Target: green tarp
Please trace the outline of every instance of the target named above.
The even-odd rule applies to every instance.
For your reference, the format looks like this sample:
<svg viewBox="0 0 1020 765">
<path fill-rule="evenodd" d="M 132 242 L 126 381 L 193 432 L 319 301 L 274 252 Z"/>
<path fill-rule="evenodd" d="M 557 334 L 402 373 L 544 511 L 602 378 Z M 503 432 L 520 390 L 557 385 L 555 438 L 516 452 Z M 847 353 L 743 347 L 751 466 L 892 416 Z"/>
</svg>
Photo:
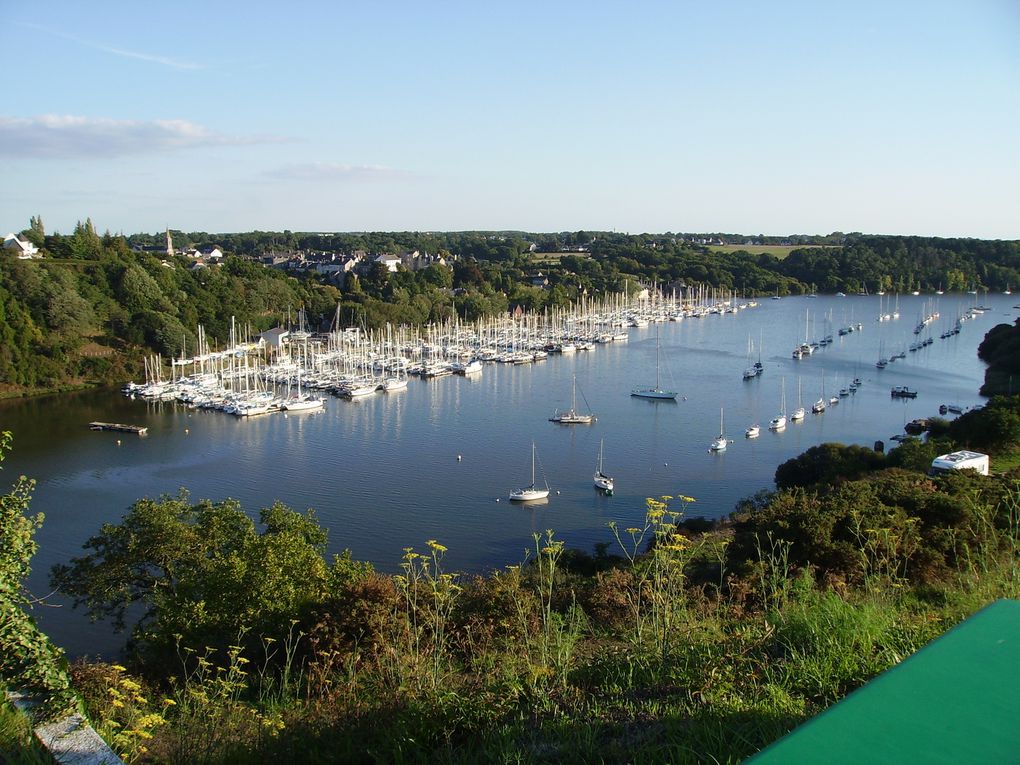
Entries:
<svg viewBox="0 0 1020 765">
<path fill-rule="evenodd" d="M 1020 763 L 1020 602 L 1003 600 L 991 604 L 899 664 L 890 669 L 747 761 L 756 765 L 795 765 L 801 763 L 849 764 L 878 763 L 953 763 Z"/>
</svg>

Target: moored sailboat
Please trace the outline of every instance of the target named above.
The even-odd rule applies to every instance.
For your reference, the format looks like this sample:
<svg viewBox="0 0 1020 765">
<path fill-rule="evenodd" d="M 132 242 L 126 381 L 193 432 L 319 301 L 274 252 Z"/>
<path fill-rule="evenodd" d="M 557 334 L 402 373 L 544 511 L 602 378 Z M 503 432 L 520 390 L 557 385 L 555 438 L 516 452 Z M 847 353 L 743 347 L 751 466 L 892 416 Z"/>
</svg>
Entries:
<svg viewBox="0 0 1020 765">
<path fill-rule="evenodd" d="M 801 380 L 798 378 L 798 406 L 790 415 L 790 421 L 797 421 L 802 420 L 805 416 L 806 411 L 802 403 L 802 387 Z"/>
<path fill-rule="evenodd" d="M 723 413 L 723 409 L 721 406 L 720 413 L 720 434 L 711 442 L 710 451 L 717 452 L 725 451 L 727 447 L 728 443 L 724 430 Z"/>
<path fill-rule="evenodd" d="M 614 479 L 604 473 L 603 462 L 603 448 L 604 442 L 600 439 L 600 448 L 595 470 L 593 476 L 593 483 L 596 488 L 608 495 L 612 495 L 614 490 Z"/>
<path fill-rule="evenodd" d="M 536 484 L 535 468 L 536 462 L 536 448 L 533 441 L 532 446 L 531 484 L 526 487 L 512 490 L 509 495 L 509 500 L 523 502 L 544 499 L 549 496 L 550 490 L 547 483 L 544 481 L 545 489 L 538 488 Z"/>
<path fill-rule="evenodd" d="M 784 430 L 787 424 L 785 390 L 785 378 L 782 379 L 781 386 L 781 406 L 779 414 L 771 419 L 769 425 L 769 430 L 775 431 Z"/>
<path fill-rule="evenodd" d="M 570 409 L 564 412 L 556 411 L 549 419 L 549 421 L 564 424 L 591 424 L 595 419 L 595 414 L 578 412 L 576 408 L 576 394 L 577 390 L 576 375 L 574 375 L 572 389 L 572 401 Z"/>
<path fill-rule="evenodd" d="M 656 333 L 656 382 L 654 388 L 638 388 L 632 390 L 631 396 L 655 399 L 664 399 L 675 400 L 678 394 L 676 391 L 662 389 L 660 385 L 660 347 L 658 331 Z"/>
</svg>

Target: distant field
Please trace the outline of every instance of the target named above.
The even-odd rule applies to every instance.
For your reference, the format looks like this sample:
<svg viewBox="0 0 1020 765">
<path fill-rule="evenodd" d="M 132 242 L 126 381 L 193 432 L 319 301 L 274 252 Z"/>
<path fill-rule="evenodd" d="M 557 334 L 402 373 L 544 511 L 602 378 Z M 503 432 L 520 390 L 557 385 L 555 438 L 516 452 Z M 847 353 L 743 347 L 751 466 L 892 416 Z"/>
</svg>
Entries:
<svg viewBox="0 0 1020 765">
<path fill-rule="evenodd" d="M 538 263 L 558 263 L 564 256 L 575 256 L 585 258 L 590 257 L 590 254 L 586 252 L 535 252 L 531 254 L 531 261 Z"/>
<path fill-rule="evenodd" d="M 724 252 L 744 251 L 754 254 L 767 253 L 781 260 L 787 257 L 792 250 L 807 247 L 837 247 L 833 245 L 797 245 L 793 246 L 771 245 L 708 245 L 709 251 Z M 536 263 L 557 263 L 565 256 L 590 257 L 589 253 L 580 252 L 536 252 L 531 254 L 531 260 Z"/>
<path fill-rule="evenodd" d="M 797 245 L 793 246 L 771 245 L 744 245 L 729 244 L 725 245 L 708 245 L 709 250 L 720 252 L 733 252 L 742 250 L 754 254 L 760 254 L 764 253 L 772 255 L 778 259 L 784 259 L 792 250 L 807 247 L 835 247 L 835 245 Z"/>
</svg>

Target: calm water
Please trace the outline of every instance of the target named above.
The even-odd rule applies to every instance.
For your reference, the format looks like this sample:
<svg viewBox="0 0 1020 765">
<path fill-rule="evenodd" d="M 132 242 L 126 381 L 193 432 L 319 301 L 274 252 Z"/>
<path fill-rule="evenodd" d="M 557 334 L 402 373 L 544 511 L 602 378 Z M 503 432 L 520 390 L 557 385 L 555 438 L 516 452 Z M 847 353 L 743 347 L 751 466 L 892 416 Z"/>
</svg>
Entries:
<svg viewBox="0 0 1020 765">
<path fill-rule="evenodd" d="M 46 515 L 30 585 L 35 594 L 47 593 L 48 568 L 81 552 L 81 544 L 105 522 L 117 522 L 135 499 L 188 489 L 194 499 L 236 497 L 252 515 L 278 499 L 296 509 L 314 508 L 330 536 L 330 553 L 346 548 L 385 571 L 397 569 L 403 549 L 436 538 L 448 547 L 448 568 L 480 572 L 520 561 L 533 533 L 551 528 L 571 545 L 587 549 L 611 538 L 605 524 L 635 525 L 643 518 L 645 497 L 683 493 L 697 498 L 694 514 L 717 517 L 729 514 L 739 499 L 771 485 L 776 465 L 826 440 L 869 445 L 900 432 L 905 421 L 936 413 L 940 403 L 977 404 L 984 370 L 975 349 L 989 327 L 1015 319 L 1014 297 L 991 295 L 976 298 L 993 309 L 964 325 L 962 333 L 944 341 L 937 336 L 976 300 L 973 296 L 900 297 L 900 320 L 879 323 L 879 297 L 765 299 L 756 309 L 658 325 L 664 387 L 679 389 L 683 400 L 664 403 L 630 397 L 629 390 L 655 381 L 656 326 L 630 329 L 630 340 L 528 366 L 488 365 L 477 379 L 412 380 L 407 390 L 353 401 L 329 399 L 326 412 L 239 419 L 224 414 L 128 400 L 111 390 L 5 403 L 0 409 L 0 428 L 15 432 L 15 449 L 5 464 L 5 482 L 22 473 L 38 480 L 32 508 Z M 71 654 L 113 653 L 123 640 L 66 607 L 36 610 L 40 625 Z M 506 502 L 508 490 L 529 482 L 531 441 L 553 492 L 547 504 L 518 506 Z M 886 355 L 908 348 L 921 314 L 933 306 L 942 315 L 930 328 L 935 343 L 879 371 L 874 365 L 882 348 Z M 573 374 L 598 421 L 590 426 L 561 426 L 546 421 L 556 408 L 569 407 Z M 766 431 L 767 422 L 779 409 L 783 379 L 788 411 L 796 407 L 799 386 L 808 415 L 779 434 Z M 858 392 L 821 415 L 811 415 L 809 406 L 823 391 L 830 397 L 856 375 L 865 382 Z M 590 483 L 600 439 L 605 439 L 605 470 L 616 478 L 616 495 L 599 496 Z M 88 431 L 92 419 L 148 425 L 148 437 Z M 790 358 L 794 345 L 831 332 L 836 342 L 801 361 Z M 744 382 L 750 340 L 766 366 L 763 376 Z M 721 407 L 731 444 L 725 453 L 710 454 L 707 447 L 719 431 Z M 891 399 L 893 384 L 918 389 L 917 400 Z M 748 442 L 742 432 L 752 421 L 762 424 L 762 437 Z M 840 325 L 861 322 L 864 330 L 839 338 Z"/>
</svg>

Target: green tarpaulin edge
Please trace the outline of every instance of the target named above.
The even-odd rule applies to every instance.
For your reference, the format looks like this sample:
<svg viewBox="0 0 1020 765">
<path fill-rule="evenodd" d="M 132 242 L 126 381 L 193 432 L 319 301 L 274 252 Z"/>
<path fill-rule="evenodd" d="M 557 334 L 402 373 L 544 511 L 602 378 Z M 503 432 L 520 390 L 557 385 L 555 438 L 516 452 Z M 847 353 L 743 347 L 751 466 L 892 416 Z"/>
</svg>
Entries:
<svg viewBox="0 0 1020 765">
<path fill-rule="evenodd" d="M 821 763 L 836 765 L 840 763 L 1020 763 L 1020 601 L 1002 600 L 992 603 L 923 648 L 745 762 L 755 765 Z"/>
</svg>

